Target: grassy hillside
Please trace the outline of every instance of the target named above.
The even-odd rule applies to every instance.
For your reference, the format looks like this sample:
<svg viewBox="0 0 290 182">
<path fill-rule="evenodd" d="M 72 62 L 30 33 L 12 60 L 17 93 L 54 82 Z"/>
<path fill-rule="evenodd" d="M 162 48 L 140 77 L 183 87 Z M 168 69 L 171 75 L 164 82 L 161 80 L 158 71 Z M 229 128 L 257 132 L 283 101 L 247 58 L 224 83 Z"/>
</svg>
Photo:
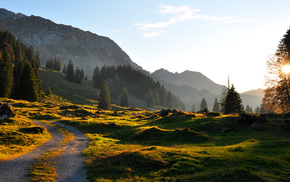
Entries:
<svg viewBox="0 0 290 182">
<path fill-rule="evenodd" d="M 87 165 L 88 175 L 90 181 L 200 181 L 289 181 L 290 171 L 290 153 L 288 152 L 290 148 L 290 127 L 283 122 L 287 119 L 280 115 L 272 118 L 258 130 L 252 129 L 250 125 L 239 123 L 237 116 L 233 115 L 214 117 L 208 117 L 203 115 L 181 114 L 173 115 L 166 117 L 152 117 L 157 113 L 145 111 L 139 111 L 132 115 L 131 111 L 125 111 L 116 113 L 110 112 L 101 113 L 94 116 L 67 118 L 62 118 L 62 122 L 75 126 L 87 134 L 92 141 L 84 154 L 88 158 Z"/>
<path fill-rule="evenodd" d="M 41 84 L 44 94 L 49 86 L 50 90 L 51 89 L 52 94 L 58 96 L 68 102 L 75 104 L 87 104 L 91 105 L 93 104 L 97 104 L 98 94 L 99 90 L 94 88 L 91 80 L 83 80 L 81 84 L 70 82 L 66 80 L 65 75 L 52 70 L 46 69 L 39 69 L 39 77 L 41 81 Z M 144 101 L 134 96 L 129 92 L 129 98 L 130 106 L 148 109 L 150 110 Z"/>
<path fill-rule="evenodd" d="M 82 153 L 87 157 L 87 173 L 90 181 L 205 181 L 289 181 L 290 171 L 290 127 L 284 122 L 290 118 L 281 115 L 273 116 L 259 129 L 252 129 L 250 125 L 239 123 L 236 115 L 227 115 L 215 117 L 180 112 L 166 117 L 159 117 L 157 113 L 139 109 L 117 107 L 121 111 L 99 111 L 96 104 L 88 105 L 81 105 L 76 109 L 60 109 L 61 106 L 73 104 L 53 95 L 45 98 L 42 103 L 33 103 L 4 99 L 3 101 L 11 103 L 18 114 L 14 121 L 19 117 L 37 120 L 48 120 L 59 121 L 77 127 L 91 139 L 88 149 Z M 18 132 L 16 128 L 12 132 Z M 2 123 L 1 127 L 6 127 Z M 1 148 L 5 147 L 2 143 Z"/>
</svg>

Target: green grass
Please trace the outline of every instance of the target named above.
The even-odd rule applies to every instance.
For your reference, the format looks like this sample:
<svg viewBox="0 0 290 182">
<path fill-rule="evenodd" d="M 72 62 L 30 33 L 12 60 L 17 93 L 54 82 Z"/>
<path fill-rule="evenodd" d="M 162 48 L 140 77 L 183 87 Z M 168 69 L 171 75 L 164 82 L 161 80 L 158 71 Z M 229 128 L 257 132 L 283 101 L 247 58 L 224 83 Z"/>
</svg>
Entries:
<svg viewBox="0 0 290 182">
<path fill-rule="evenodd" d="M 283 122 L 287 119 L 281 114 L 268 119 L 268 123 L 263 124 L 261 130 L 252 129 L 250 125 L 239 123 L 236 115 L 226 115 L 215 117 L 209 117 L 202 115 L 195 115 L 185 114 L 178 116 L 157 117 L 152 118 L 153 111 L 140 110 L 136 111 L 129 108 L 123 108 L 116 106 L 119 110 L 116 115 L 113 111 L 100 111 L 95 104 L 87 105 L 79 105 L 79 109 L 59 110 L 60 106 L 73 104 L 56 96 L 51 96 L 44 99 L 43 103 L 32 103 L 9 100 L 17 113 L 23 117 L 33 119 L 53 120 L 62 122 L 78 128 L 86 134 L 91 140 L 89 147 L 82 154 L 87 157 L 87 173 L 89 181 L 290 181 L 290 127 Z"/>
<path fill-rule="evenodd" d="M 43 133 L 38 133 L 34 134 L 23 132 L 24 130 L 22 129 L 38 126 L 32 122 L 31 121 L 31 120 L 25 117 L 21 116 L 15 116 L 17 117 L 6 119 L 0 122 L 0 161 L 2 160 L 6 160 L 14 158 L 20 155 L 26 154 L 38 146 L 42 145 L 45 142 L 51 138 L 50 134 L 45 130 Z"/>
<path fill-rule="evenodd" d="M 269 119 L 269 122 L 263 125 L 263 130 L 256 130 L 247 125 L 239 123 L 236 115 L 213 117 L 208 117 L 201 115 L 196 117 L 184 116 L 170 116 L 163 118 L 156 118 L 133 116 L 126 114 L 117 117 L 112 115 L 108 114 L 90 118 L 74 118 L 67 120 L 63 120 L 64 123 L 73 125 L 86 133 L 88 137 L 92 140 L 88 149 L 84 151 L 84 155 L 88 158 L 87 165 L 89 181 L 189 181 L 193 180 L 198 181 L 289 181 L 290 171 L 290 137 L 289 132 L 283 130 L 286 124 L 283 124 L 284 118 L 277 117 Z M 224 133 L 221 131 L 226 128 L 228 132 Z"/>
</svg>

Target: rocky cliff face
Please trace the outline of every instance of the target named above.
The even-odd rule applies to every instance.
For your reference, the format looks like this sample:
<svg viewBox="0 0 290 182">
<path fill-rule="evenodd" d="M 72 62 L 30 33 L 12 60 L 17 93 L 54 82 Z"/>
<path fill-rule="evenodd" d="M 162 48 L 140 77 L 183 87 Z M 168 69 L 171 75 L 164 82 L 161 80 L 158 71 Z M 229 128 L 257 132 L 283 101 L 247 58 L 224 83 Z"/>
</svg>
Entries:
<svg viewBox="0 0 290 182">
<path fill-rule="evenodd" d="M 12 33 L 26 45 L 32 45 L 35 49 L 35 50 L 40 52 L 42 59 L 42 63 L 43 67 L 50 56 L 56 56 L 62 59 L 63 64 L 67 64 L 69 60 L 73 60 L 74 65 L 84 69 L 87 75 L 91 75 L 93 73 L 93 69 L 97 66 L 110 65 L 130 65 L 134 68 L 139 69 L 143 69 L 133 62 L 130 58 L 115 42 L 108 38 L 101 36 L 69 26 L 58 24 L 43 18 L 35 16 L 26 16 L 20 13 L 16 14 L 4 9 L 0 9 L 0 30 L 6 30 Z"/>
</svg>

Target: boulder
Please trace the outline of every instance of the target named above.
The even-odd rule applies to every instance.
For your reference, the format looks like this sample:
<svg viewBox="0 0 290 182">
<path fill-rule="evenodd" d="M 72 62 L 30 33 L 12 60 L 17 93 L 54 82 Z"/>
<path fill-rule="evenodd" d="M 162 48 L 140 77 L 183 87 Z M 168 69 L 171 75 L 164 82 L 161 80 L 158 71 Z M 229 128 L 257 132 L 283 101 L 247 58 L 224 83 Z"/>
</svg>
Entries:
<svg viewBox="0 0 290 182">
<path fill-rule="evenodd" d="M 162 109 L 159 114 L 159 116 L 163 117 L 168 115 L 169 114 L 168 110 Z"/>
<path fill-rule="evenodd" d="M 3 119 L 11 117 L 14 117 L 15 115 L 14 113 L 11 105 L 7 103 L 0 103 L 0 117 L 1 115 Z"/>
</svg>

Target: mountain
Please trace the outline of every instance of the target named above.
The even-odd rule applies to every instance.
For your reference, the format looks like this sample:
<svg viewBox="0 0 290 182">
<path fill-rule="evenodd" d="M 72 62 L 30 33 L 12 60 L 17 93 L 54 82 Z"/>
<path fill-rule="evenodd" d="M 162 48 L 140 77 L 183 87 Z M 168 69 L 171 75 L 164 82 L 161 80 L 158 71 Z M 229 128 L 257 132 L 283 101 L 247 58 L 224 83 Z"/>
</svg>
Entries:
<svg viewBox="0 0 290 182">
<path fill-rule="evenodd" d="M 215 83 L 204 75 L 199 72 L 188 71 L 188 70 L 181 73 L 172 73 L 167 70 L 163 69 L 159 69 L 152 73 L 151 76 L 165 86 L 165 88 L 169 90 L 180 98 L 185 105 L 186 108 L 189 112 L 194 104 L 197 111 L 199 110 L 199 106 L 201 101 L 204 97 L 207 102 L 209 110 L 212 109 L 215 98 L 221 98 L 221 92 L 224 86 Z"/>
<path fill-rule="evenodd" d="M 188 70 L 181 73 L 173 73 L 168 71 L 164 69 L 159 69 L 151 74 L 154 79 L 159 81 L 160 83 L 164 85 L 166 89 L 170 90 L 171 92 L 179 97 L 185 105 L 187 110 L 191 110 L 193 103 L 195 106 L 195 108 L 198 112 L 202 97 L 207 101 L 209 111 L 212 110 L 215 97 L 220 101 L 222 90 L 224 86 L 215 83 L 204 75 L 199 72 L 188 71 Z M 248 105 L 254 109 L 262 103 L 263 95 L 263 89 L 256 89 L 258 90 L 253 90 L 246 92 L 240 94 L 244 106 Z"/>
<path fill-rule="evenodd" d="M 261 104 L 264 96 L 264 89 L 254 89 L 256 90 L 252 90 L 245 92 L 241 93 L 240 95 L 243 101 L 245 108 L 246 106 L 247 105 L 252 106 L 253 109 L 257 108 L 255 107 L 260 107 Z"/>
<path fill-rule="evenodd" d="M 5 9 L 0 9 L 0 30 L 6 30 L 12 33 L 25 44 L 34 47 L 36 51 L 39 51 L 42 59 L 42 66 L 44 66 L 51 55 L 61 58 L 63 64 L 67 65 L 69 60 L 73 60 L 74 65 L 84 69 L 86 75 L 92 75 L 93 71 L 96 66 L 111 65 L 130 65 L 136 69 L 142 69 L 141 67 L 134 63 L 126 53 L 112 40 L 107 37 L 100 36 L 93 33 L 69 26 L 55 23 L 50 20 L 35 16 L 27 16 L 20 13 L 14 13 Z"/>
<path fill-rule="evenodd" d="M 198 72 L 189 71 L 187 70 L 181 73 L 172 73 L 164 69 L 160 69 L 152 73 L 152 76 L 157 78 L 158 80 L 162 80 L 175 85 L 179 86 L 186 85 L 194 88 L 199 90 L 200 91 L 206 90 L 214 94 L 220 94 L 223 87 L 224 86 L 215 83 L 204 75 L 202 73 Z"/>
</svg>

